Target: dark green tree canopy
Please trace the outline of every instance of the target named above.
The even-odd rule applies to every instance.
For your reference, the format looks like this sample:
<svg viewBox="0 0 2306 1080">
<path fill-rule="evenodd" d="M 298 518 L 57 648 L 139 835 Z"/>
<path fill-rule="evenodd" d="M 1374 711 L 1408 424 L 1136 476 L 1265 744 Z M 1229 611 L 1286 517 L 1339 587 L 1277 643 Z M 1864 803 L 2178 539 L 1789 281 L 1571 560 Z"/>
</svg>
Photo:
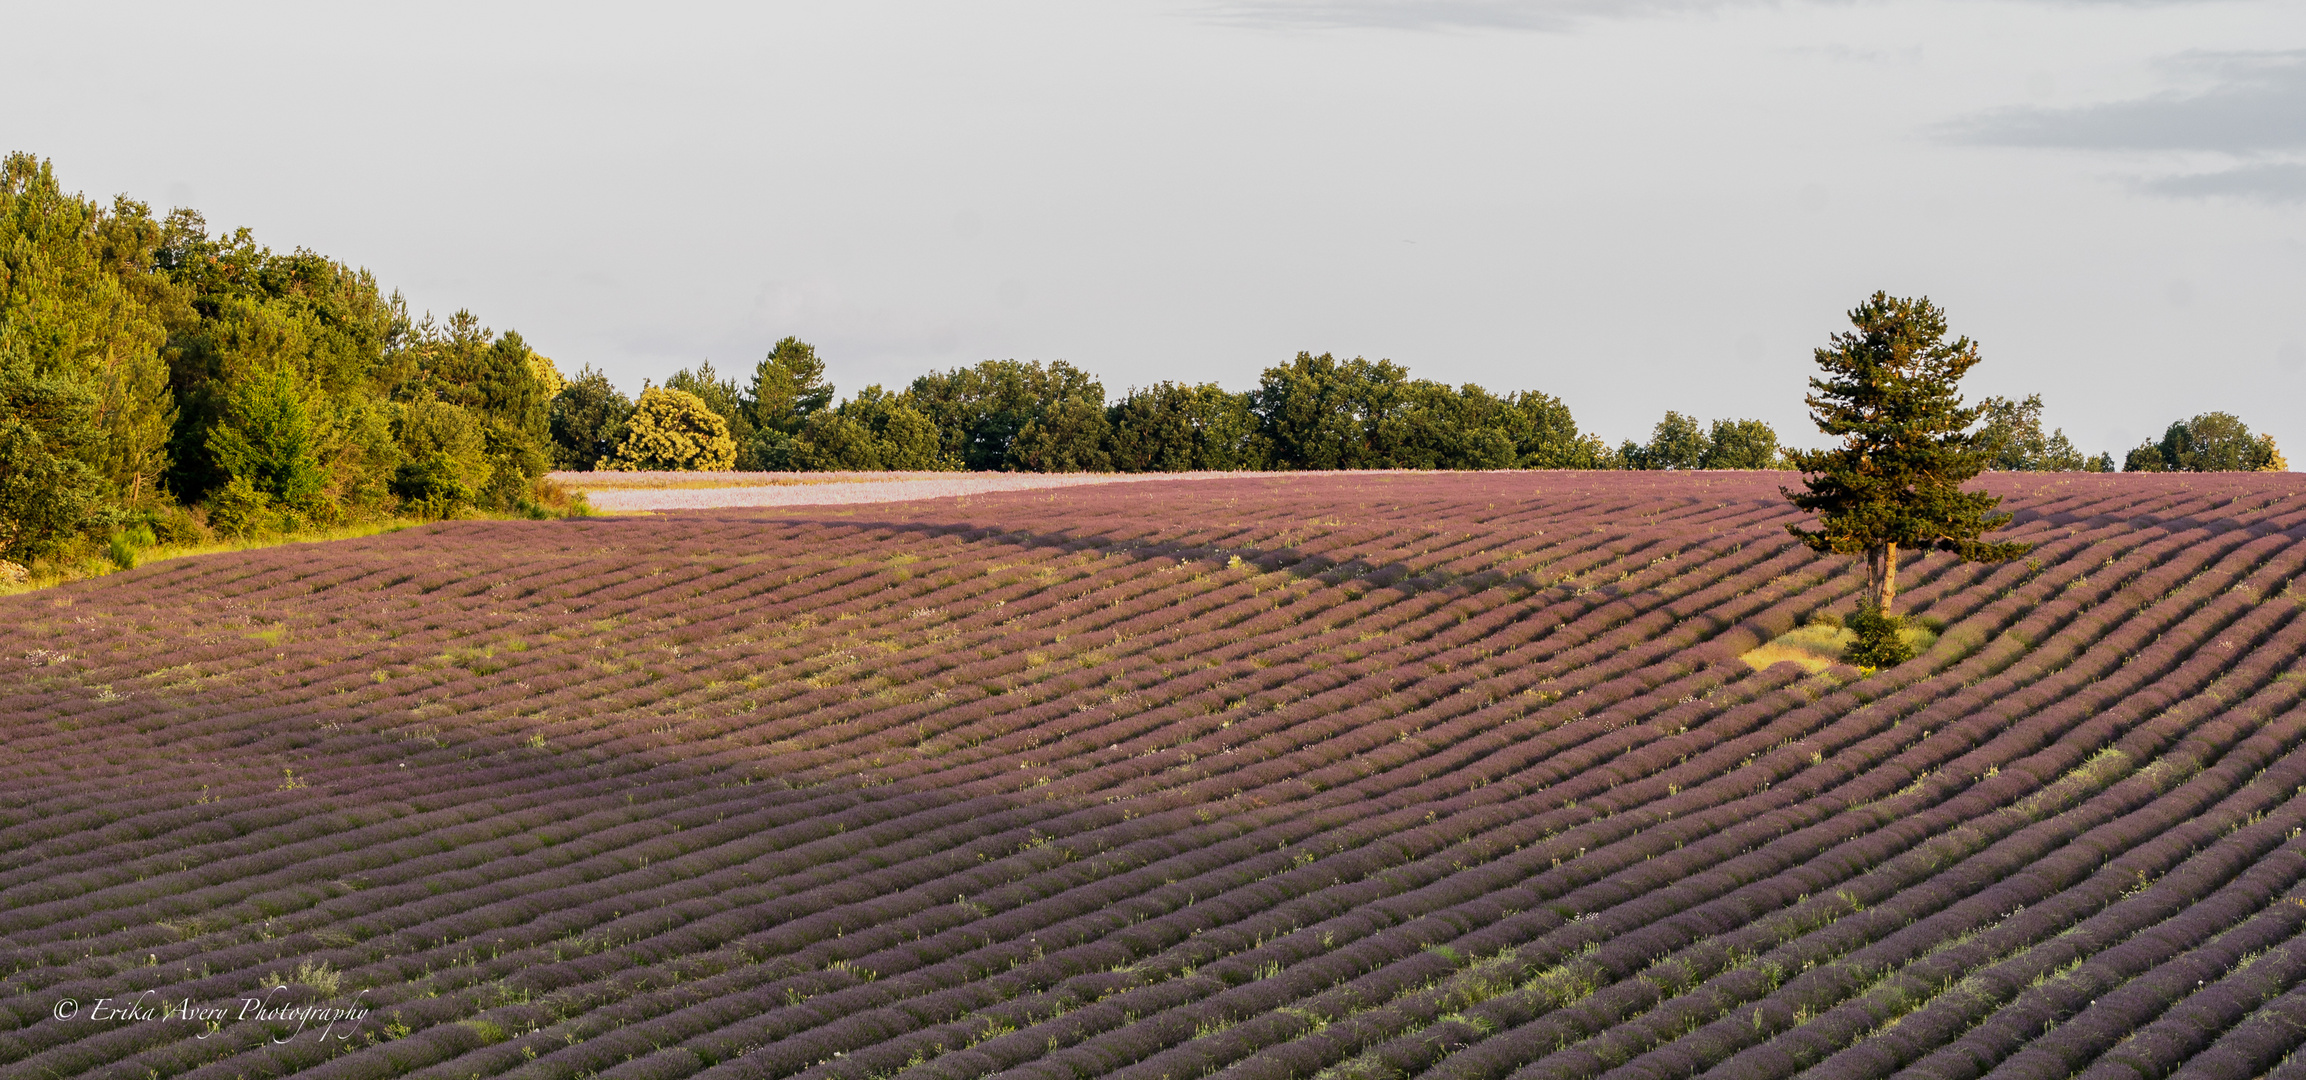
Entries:
<svg viewBox="0 0 2306 1080">
<path fill-rule="evenodd" d="M 1231 393 L 1214 383 L 1191 385 L 1165 381 L 1146 388 L 1134 389 L 1108 408 L 1109 452 L 1113 468 L 1123 472 L 1232 470 L 1257 468 L 1250 444 L 1257 426 L 1246 395 Z"/>
<path fill-rule="evenodd" d="M 1063 416 L 1063 420 L 1040 425 L 1040 435 L 1024 449 L 1038 460 L 1053 462 L 1089 462 L 1101 455 L 1105 435 L 1104 392 L 1101 384 L 1086 372 L 1066 362 L 991 360 L 969 367 L 918 376 L 904 394 L 911 407 L 929 419 L 942 435 L 942 456 L 958 460 L 968 469 L 1008 471 L 1031 468 L 1015 445 L 1029 424 L 1044 416 Z"/>
<path fill-rule="evenodd" d="M 1708 428 L 1701 428 L 1696 419 L 1670 410 L 1654 428 L 1648 444 L 1624 443 L 1618 453 L 1621 465 L 1629 469 L 1660 470 L 1717 469 L 1768 469 L 1777 467 L 1778 440 L 1773 428 L 1759 420 L 1714 420 Z"/>
<path fill-rule="evenodd" d="M 2045 434 L 2042 422 L 2043 405 L 2040 394 L 2032 394 L 2021 400 L 1990 396 L 1980 402 L 1984 426 L 1980 433 L 1983 447 L 1989 458 L 1988 469 L 2003 471 L 2112 471 L 2111 455 L 2101 454 L 2093 459 L 2077 449 L 2060 428 Z"/>
<path fill-rule="evenodd" d="M 911 404 L 905 394 L 888 392 L 876 384 L 867 386 L 836 408 L 812 410 L 800 433 L 792 440 L 794 467 L 813 470 L 902 471 L 951 471 L 959 465 L 945 454 L 937 426 Z"/>
<path fill-rule="evenodd" d="M 1636 444 L 1629 440 L 1622 445 L 1619 454 L 1626 468 L 1649 470 L 1685 470 L 1701 468 L 1709 446 L 1706 433 L 1695 418 L 1669 410 L 1655 427 L 1648 444 Z"/>
<path fill-rule="evenodd" d="M 1976 347 L 1967 337 L 1947 341 L 1945 314 L 1926 298 L 1901 299 L 1878 293 L 1848 315 L 1855 330 L 1837 334 L 1813 355 L 1824 377 L 1812 377 L 1807 402 L 1820 431 L 1841 441 L 1830 449 L 1787 451 L 1788 459 L 1805 475 L 1803 491 L 1784 491 L 1793 505 L 1819 515 L 1814 529 L 1790 524 L 1788 530 L 1816 551 L 1867 557 L 1869 603 L 1886 613 L 1895 595 L 1896 560 L 1900 548 L 1947 551 L 1965 560 L 1999 561 L 2025 553 L 2029 544 L 1986 542 L 1979 537 L 2007 523 L 2009 515 L 1995 512 L 1999 498 L 1960 489 L 1986 467 L 1988 457 L 1982 436 L 1968 432 L 1984 410 L 1963 405 L 1957 384 L 1980 361 Z"/>
<path fill-rule="evenodd" d="M 1773 428 L 1763 421 L 1751 419 L 1713 420 L 1708 435 L 1708 447 L 1698 466 L 1704 469 L 1760 470 L 1779 468 L 1779 443 Z"/>
<path fill-rule="evenodd" d="M 35 375 L 30 364 L 0 352 L 0 558 L 28 562 L 53 550 L 91 515 L 100 485 L 98 475 L 83 459 L 100 438 L 94 419 L 96 395 L 66 377 Z"/>
<path fill-rule="evenodd" d="M 1618 466 L 1611 449 L 1596 435 L 1581 433 L 1568 406 L 1557 397 L 1538 391 L 1522 391 L 1509 394 L 1502 400 L 1505 407 L 1498 419 L 1502 431 L 1514 441 L 1516 469 L 1606 469 Z"/>
<path fill-rule="evenodd" d="M 2172 423 L 2159 443 L 2146 443 L 2128 453 L 2123 471 L 2171 472 L 2285 471 L 2288 465 L 2269 435 L 2252 433 L 2247 424 L 2231 413 L 2210 412 Z"/>
<path fill-rule="evenodd" d="M 790 335 L 778 341 L 756 367 L 749 393 L 750 422 L 754 428 L 778 430 L 788 435 L 797 434 L 810 416 L 832 406 L 835 391 L 825 377 L 825 364 L 814 347 Z"/>
<path fill-rule="evenodd" d="M 612 454 L 623 438 L 624 428 L 635 408 L 631 399 L 616 389 L 603 373 L 587 364 L 570 379 L 551 403 L 549 425 L 556 469 L 590 471 Z"/>
</svg>

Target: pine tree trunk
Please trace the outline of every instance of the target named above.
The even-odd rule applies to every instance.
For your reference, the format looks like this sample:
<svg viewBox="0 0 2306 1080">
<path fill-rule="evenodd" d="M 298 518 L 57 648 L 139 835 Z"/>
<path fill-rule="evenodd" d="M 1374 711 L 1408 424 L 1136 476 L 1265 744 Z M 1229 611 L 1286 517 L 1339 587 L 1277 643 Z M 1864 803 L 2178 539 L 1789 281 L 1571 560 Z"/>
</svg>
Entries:
<svg viewBox="0 0 2306 1080">
<path fill-rule="evenodd" d="M 1897 545 L 1892 542 L 1872 546 L 1867 553 L 1867 596 L 1883 614 L 1889 614 L 1896 595 Z"/>
</svg>

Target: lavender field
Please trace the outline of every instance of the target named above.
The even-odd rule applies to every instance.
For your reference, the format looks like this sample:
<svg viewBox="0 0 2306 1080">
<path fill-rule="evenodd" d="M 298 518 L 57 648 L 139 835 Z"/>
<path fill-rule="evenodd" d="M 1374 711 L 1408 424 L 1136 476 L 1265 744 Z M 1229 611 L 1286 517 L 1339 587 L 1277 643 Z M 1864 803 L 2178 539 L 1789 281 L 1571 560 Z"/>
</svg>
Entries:
<svg viewBox="0 0 2306 1080">
<path fill-rule="evenodd" d="M 1523 473 L 1187 479 L 864 505 L 703 510 L 629 518 L 445 523 L 366 539 L 175 560 L 0 602 L 0 1076 L 243 1079 L 267 1077 L 1299 1080 L 1920 1080 L 2306 1077 L 2306 726 L 2305 483 L 2292 475 L 1992 475 L 2031 557 L 1993 566 L 1918 561 L 1902 604 L 1941 630 L 1923 656 L 1882 672 L 1747 663 L 1751 651 L 1853 601 L 1862 576 L 1788 537 L 1780 473 Z"/>
</svg>

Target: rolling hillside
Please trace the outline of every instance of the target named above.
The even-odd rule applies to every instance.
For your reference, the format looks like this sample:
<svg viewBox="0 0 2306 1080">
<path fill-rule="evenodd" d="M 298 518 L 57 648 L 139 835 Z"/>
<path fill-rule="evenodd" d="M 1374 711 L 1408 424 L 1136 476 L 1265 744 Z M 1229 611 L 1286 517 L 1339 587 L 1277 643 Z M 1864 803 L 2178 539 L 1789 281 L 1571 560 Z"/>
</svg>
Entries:
<svg viewBox="0 0 2306 1080">
<path fill-rule="evenodd" d="M 548 522 L 456 522 L 361 540 L 174 561 L 0 603 L 0 1076 L 243 1079 L 266 1077 L 1298 1080 L 1863 1080 L 2289 1078 L 2306 1031 L 2306 586 L 2306 483 L 2293 476 L 1992 476 L 2034 556 L 1997 566 L 1915 563 L 1901 605 L 1936 634 L 1916 661 L 1870 674 L 1832 663 L 1830 614 L 1850 609 L 1861 576 L 1794 543 L 1775 474 L 1532 473 L 1188 480 L 876 505 Z"/>
</svg>

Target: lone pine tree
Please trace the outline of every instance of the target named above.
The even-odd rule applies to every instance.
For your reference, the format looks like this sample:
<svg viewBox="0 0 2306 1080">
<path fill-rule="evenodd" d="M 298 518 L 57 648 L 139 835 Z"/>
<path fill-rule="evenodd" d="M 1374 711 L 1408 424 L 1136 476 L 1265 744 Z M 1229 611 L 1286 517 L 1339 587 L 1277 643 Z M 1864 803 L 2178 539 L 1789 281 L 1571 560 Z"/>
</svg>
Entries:
<svg viewBox="0 0 2306 1080">
<path fill-rule="evenodd" d="M 1978 537 L 2007 523 L 2011 515 L 1995 512 L 1999 497 L 1960 490 L 1991 462 L 1983 435 L 1968 432 L 1984 410 L 1964 406 L 1957 388 L 1961 377 L 1980 361 L 1975 344 L 1965 337 L 1947 342 L 1945 314 L 1926 298 L 1900 299 L 1878 292 L 1849 315 L 1855 330 L 1837 334 L 1813 355 L 1825 377 L 1812 377 L 1806 401 L 1821 432 L 1840 439 L 1840 446 L 1821 450 L 1788 450 L 1787 457 L 1804 475 L 1805 492 L 1780 489 L 1797 508 L 1817 513 L 1816 528 L 1788 525 L 1790 532 L 1816 551 L 1866 557 L 1867 578 L 1858 618 L 1851 623 L 1859 638 L 1850 655 L 1857 663 L 1880 666 L 1907 658 L 1892 610 L 1900 548 L 1947 551 L 1966 561 L 2000 561 L 2023 555 L 2031 544 L 1984 542 Z"/>
</svg>

